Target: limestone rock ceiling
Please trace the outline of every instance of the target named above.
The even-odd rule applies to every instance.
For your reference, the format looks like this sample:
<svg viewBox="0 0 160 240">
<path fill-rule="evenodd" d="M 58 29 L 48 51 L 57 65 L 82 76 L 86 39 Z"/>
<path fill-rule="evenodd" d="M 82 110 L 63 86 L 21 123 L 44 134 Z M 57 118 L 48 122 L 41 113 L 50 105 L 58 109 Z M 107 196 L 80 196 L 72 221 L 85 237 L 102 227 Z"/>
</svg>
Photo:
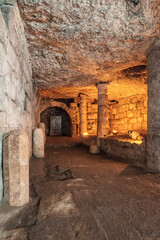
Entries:
<svg viewBox="0 0 160 240">
<path fill-rule="evenodd" d="M 159 0 L 114 0 L 110 1 L 102 0 L 47 0 L 18 0 L 21 15 L 24 21 L 26 36 L 29 44 L 29 48 L 33 69 L 33 77 L 40 89 L 45 89 L 40 93 L 45 95 L 47 89 L 51 89 L 48 93 L 52 95 L 56 88 L 77 86 L 78 87 L 93 86 L 100 81 L 111 81 L 109 95 L 113 98 L 128 95 L 134 95 L 136 92 L 141 93 L 146 91 L 146 71 L 145 67 L 146 63 L 145 53 L 148 47 L 154 39 L 159 35 L 160 17 L 160 4 Z M 68 88 L 62 91 L 69 95 Z"/>
</svg>

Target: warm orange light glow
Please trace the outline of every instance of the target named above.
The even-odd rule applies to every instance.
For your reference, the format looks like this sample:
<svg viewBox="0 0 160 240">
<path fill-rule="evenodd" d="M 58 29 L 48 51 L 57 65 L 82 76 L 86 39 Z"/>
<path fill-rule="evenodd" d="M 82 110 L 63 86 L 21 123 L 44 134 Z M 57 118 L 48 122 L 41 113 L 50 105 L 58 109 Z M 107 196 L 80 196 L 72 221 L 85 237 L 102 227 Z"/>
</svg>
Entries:
<svg viewBox="0 0 160 240">
<path fill-rule="evenodd" d="M 117 135 L 119 133 L 115 130 L 113 130 L 113 135 Z"/>
<path fill-rule="evenodd" d="M 82 134 L 85 136 L 87 136 L 89 134 L 86 132 Z"/>
<path fill-rule="evenodd" d="M 135 140 L 137 141 L 133 140 L 135 141 L 131 143 L 135 143 L 139 145 L 144 141 L 139 140 Z"/>
<path fill-rule="evenodd" d="M 120 141 L 125 142 L 130 142 L 132 145 L 134 143 L 139 145 L 144 141 L 138 140 L 136 140 L 124 138 L 125 139 L 121 138 L 123 139 L 119 139 Z"/>
<path fill-rule="evenodd" d="M 113 130 L 113 133 L 117 133 L 117 131 L 115 130 Z"/>
</svg>

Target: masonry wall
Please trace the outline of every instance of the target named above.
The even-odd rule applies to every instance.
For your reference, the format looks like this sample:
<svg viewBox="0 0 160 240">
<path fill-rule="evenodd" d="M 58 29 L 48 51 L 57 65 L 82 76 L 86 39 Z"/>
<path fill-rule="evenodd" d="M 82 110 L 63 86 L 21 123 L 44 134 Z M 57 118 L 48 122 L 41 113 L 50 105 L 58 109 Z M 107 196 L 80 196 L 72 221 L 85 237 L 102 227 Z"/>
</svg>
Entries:
<svg viewBox="0 0 160 240">
<path fill-rule="evenodd" d="M 92 135 L 96 135 L 97 133 L 97 118 L 98 104 L 96 103 L 88 103 L 87 106 L 87 129 L 89 134 Z"/>
<path fill-rule="evenodd" d="M 30 155 L 32 150 L 32 130 L 35 126 L 36 122 L 36 89 L 33 88 L 32 81 L 32 72 L 26 40 L 25 38 L 23 25 L 20 17 L 18 8 L 16 2 L 14 6 L 2 4 L 2 1 L 0 1 L 1 6 L 2 14 L 0 10 L 0 142 L 0 164 L 1 168 L 0 179 L 0 199 L 2 196 L 2 188 L 3 190 L 2 181 L 2 141 L 3 135 L 11 130 L 18 129 L 25 130 L 29 137 L 30 141 Z"/>
<path fill-rule="evenodd" d="M 136 95 L 129 97 L 120 99 L 116 102 L 112 103 L 113 102 L 109 102 L 108 109 L 109 115 L 108 113 L 109 126 L 111 131 L 115 130 L 122 134 L 127 134 L 128 130 L 133 130 L 137 131 L 142 134 L 147 135 L 147 96 L 145 95 Z M 88 133 L 92 135 L 98 134 L 97 133 L 97 117 L 98 105 L 95 103 L 88 103 L 87 106 L 87 115 Z"/>
<path fill-rule="evenodd" d="M 129 130 L 133 130 L 137 131 L 142 134 L 146 135 L 147 133 L 147 96 L 145 95 L 137 95 L 133 96 L 121 99 L 116 103 L 113 103 L 110 107 L 109 122 L 110 120 L 110 128 L 111 130 L 115 130 L 121 133 L 127 134 L 128 129 Z"/>
<path fill-rule="evenodd" d="M 146 141 L 142 141 L 144 142 L 138 144 L 138 143 L 133 141 L 129 142 L 127 138 L 120 139 L 116 139 L 111 137 L 107 138 L 100 139 L 101 151 L 107 154 L 105 155 L 110 158 L 113 158 L 119 161 L 124 161 L 129 163 L 137 167 L 146 168 L 147 156 L 147 150 Z M 84 136 L 82 140 L 83 144 L 84 144 L 90 147 L 90 146 L 95 145 L 97 144 L 97 140 L 96 136 Z"/>
<path fill-rule="evenodd" d="M 146 150 L 146 141 L 142 142 L 141 144 L 133 143 L 124 140 L 122 141 L 115 139 L 107 138 L 105 139 L 101 139 L 101 150 L 106 153 L 108 157 L 110 157 L 114 158 L 118 160 L 123 160 L 135 166 L 139 167 L 146 168 L 147 151 Z"/>
</svg>

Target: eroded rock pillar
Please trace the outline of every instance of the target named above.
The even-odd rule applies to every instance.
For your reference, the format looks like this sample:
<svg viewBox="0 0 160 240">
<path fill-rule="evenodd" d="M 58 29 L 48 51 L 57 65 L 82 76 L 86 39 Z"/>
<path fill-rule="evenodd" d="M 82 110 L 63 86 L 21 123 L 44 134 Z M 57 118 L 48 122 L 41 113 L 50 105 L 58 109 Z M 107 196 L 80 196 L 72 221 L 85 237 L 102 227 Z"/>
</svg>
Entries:
<svg viewBox="0 0 160 240">
<path fill-rule="evenodd" d="M 98 108 L 97 131 L 97 143 L 99 146 L 99 139 L 102 138 L 106 137 L 109 133 L 108 124 L 108 98 L 107 91 L 108 83 L 100 83 L 97 85 L 98 93 Z"/>
<path fill-rule="evenodd" d="M 83 136 L 83 134 L 87 133 L 87 108 L 86 95 L 82 94 L 80 94 L 80 135 Z"/>
<path fill-rule="evenodd" d="M 39 158 L 43 158 L 44 156 L 44 137 L 43 132 L 41 128 L 36 128 L 33 133 L 33 153 L 35 157 Z"/>
<path fill-rule="evenodd" d="M 29 201 L 29 142 L 28 137 L 26 133 L 21 131 L 12 131 L 10 132 L 4 136 L 3 143 L 3 166 L 4 188 L 4 198 L 8 201 L 11 206 L 22 206 L 28 203 Z"/>
<path fill-rule="evenodd" d="M 147 166 L 149 171 L 154 172 L 160 172 L 160 41 L 159 44 L 159 48 L 157 45 L 157 47 L 153 45 L 147 54 L 147 62 L 148 92 L 148 112 L 147 129 L 148 133 L 147 140 Z"/>
</svg>

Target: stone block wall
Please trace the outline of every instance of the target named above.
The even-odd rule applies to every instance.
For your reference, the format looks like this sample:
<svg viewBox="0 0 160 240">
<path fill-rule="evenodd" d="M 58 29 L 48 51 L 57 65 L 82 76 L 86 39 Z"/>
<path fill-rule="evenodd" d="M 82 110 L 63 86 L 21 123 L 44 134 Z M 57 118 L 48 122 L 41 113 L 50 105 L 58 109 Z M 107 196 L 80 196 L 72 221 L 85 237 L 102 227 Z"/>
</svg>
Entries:
<svg viewBox="0 0 160 240">
<path fill-rule="evenodd" d="M 111 131 L 114 130 L 118 131 L 119 133 L 126 134 L 128 130 L 133 130 L 137 131 L 142 134 L 146 135 L 147 133 L 147 96 L 145 95 L 134 95 L 134 96 L 123 98 L 114 103 L 109 102 L 108 109 L 109 115 L 108 113 L 109 126 Z M 88 103 L 87 106 L 87 123 L 88 133 L 92 135 L 98 134 L 97 133 L 97 117 L 98 105 L 94 103 Z"/>
<path fill-rule="evenodd" d="M 147 152 L 146 147 L 147 149 L 146 142 L 146 141 L 143 142 L 138 144 L 137 142 L 131 141 L 129 143 L 128 139 L 117 139 L 110 137 L 106 138 L 104 138 L 100 139 L 101 151 L 107 154 L 107 157 L 115 159 L 120 161 L 124 161 L 137 167 L 139 167 L 146 168 L 147 156 Z M 90 136 L 92 135 L 83 137 L 82 142 L 87 146 L 91 146 L 96 145 L 97 141 L 97 140 L 96 136 Z"/>
<path fill-rule="evenodd" d="M 88 103 L 87 106 L 87 128 L 88 132 L 90 135 L 94 135 L 97 134 L 97 118 L 98 104 L 92 103 Z"/>
<path fill-rule="evenodd" d="M 129 130 L 133 130 L 137 131 L 142 134 L 146 135 L 147 133 L 147 96 L 145 95 L 137 95 L 133 96 L 121 99 L 116 103 L 111 104 L 109 110 L 110 113 L 109 116 L 110 129 L 118 131 L 120 133 L 127 134 L 128 129 Z"/>
<path fill-rule="evenodd" d="M 108 157 L 112 157 L 117 159 L 118 160 L 124 160 L 135 166 L 145 168 L 146 166 L 147 153 L 146 148 L 146 141 L 142 142 L 141 144 L 133 143 L 126 141 L 121 141 L 117 139 L 105 138 L 103 139 L 101 139 L 101 150 L 106 153 Z"/>
<path fill-rule="evenodd" d="M 25 37 L 23 25 L 16 2 L 14 6 L 7 4 L 7 1 L 1 1 L 0 22 L 0 133 L 1 145 L 0 150 L 2 147 L 2 141 L 3 135 L 11 130 L 19 129 L 24 131 L 28 134 L 30 141 L 30 156 L 32 151 L 32 130 L 35 126 L 36 122 L 36 106 L 37 102 L 36 97 L 37 91 L 33 88 L 32 81 L 32 71 L 31 64 L 29 58 L 29 54 Z M 2 177 L 0 177 L 0 198 L 2 195 Z M 0 165 L 2 165 L 2 150 L 1 149 L 0 155 Z M 7 7 L 8 13 L 2 11 Z M 1 172 L 2 174 L 2 167 Z"/>
</svg>

